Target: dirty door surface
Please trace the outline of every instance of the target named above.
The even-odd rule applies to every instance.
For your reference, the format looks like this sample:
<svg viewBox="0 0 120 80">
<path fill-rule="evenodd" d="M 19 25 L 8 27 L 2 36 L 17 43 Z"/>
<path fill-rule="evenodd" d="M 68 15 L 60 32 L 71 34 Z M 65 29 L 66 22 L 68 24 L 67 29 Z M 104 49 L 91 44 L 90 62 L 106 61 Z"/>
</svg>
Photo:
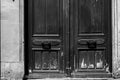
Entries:
<svg viewBox="0 0 120 80">
<path fill-rule="evenodd" d="M 32 77 L 64 77 L 69 76 L 69 77 L 78 75 L 79 77 L 82 72 L 90 73 L 88 72 L 105 73 L 112 71 L 111 70 L 111 38 L 110 11 L 110 0 L 29 0 L 28 3 L 28 58 L 28 74 Z"/>
<path fill-rule="evenodd" d="M 34 73 L 41 73 L 41 74 L 37 76 L 44 77 L 53 76 L 51 77 L 58 75 L 58 76 L 62 76 L 62 74 L 64 71 L 64 54 L 66 53 L 63 53 L 64 44 L 63 39 L 64 36 L 63 31 L 63 0 L 29 0 L 28 3 L 28 32 L 29 38 L 28 45 L 29 49 L 28 54 L 29 54 L 28 65 L 28 74 L 31 74 L 34 78 Z"/>
<path fill-rule="evenodd" d="M 82 72 L 86 72 L 86 74 L 90 72 L 91 74 L 94 73 L 101 73 L 102 71 L 102 75 L 104 72 L 105 74 L 101 76 L 103 76 L 107 73 L 110 73 L 111 71 L 111 56 L 112 58 L 111 51 L 112 53 L 111 46 L 111 10 L 111 6 L 110 8 L 111 3 L 110 0 L 70 0 L 70 31 L 71 31 L 70 33 L 72 37 L 70 39 L 70 43 L 72 43 L 70 47 L 70 54 L 72 58 L 70 59 L 71 63 L 72 75 L 78 75 L 82 73 Z M 73 57 L 74 55 L 74 59 Z M 74 62 L 74 66 L 73 64 Z"/>
</svg>

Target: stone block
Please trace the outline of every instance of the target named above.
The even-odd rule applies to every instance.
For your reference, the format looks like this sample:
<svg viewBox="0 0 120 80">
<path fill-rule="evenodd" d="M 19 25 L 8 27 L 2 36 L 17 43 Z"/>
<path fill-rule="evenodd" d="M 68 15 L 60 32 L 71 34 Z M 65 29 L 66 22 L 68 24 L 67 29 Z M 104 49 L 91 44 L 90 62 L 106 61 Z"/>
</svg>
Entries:
<svg viewBox="0 0 120 80">
<path fill-rule="evenodd" d="M 19 42 L 19 0 L 17 0 L 14 2 L 11 0 L 1 0 L 1 61 L 12 62 L 18 62 L 19 60 L 19 45 L 20 47 Z"/>
<path fill-rule="evenodd" d="M 24 74 L 24 63 L 2 63 L 2 66 L 5 66 L 3 67 L 2 68 L 2 78 L 6 79 L 10 78 L 15 79 L 19 79 L 23 78 Z"/>
</svg>

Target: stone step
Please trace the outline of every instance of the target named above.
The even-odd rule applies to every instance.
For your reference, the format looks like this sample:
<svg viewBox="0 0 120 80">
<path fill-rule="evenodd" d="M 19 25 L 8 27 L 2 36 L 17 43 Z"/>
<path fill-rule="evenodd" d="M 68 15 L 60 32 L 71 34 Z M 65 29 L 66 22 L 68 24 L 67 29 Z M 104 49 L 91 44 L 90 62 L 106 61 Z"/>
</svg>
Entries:
<svg viewBox="0 0 120 80">
<path fill-rule="evenodd" d="M 115 80 L 112 78 L 46 78 L 44 79 L 27 79 L 30 80 Z M 120 79 L 114 79 L 116 80 L 120 80 Z"/>
</svg>

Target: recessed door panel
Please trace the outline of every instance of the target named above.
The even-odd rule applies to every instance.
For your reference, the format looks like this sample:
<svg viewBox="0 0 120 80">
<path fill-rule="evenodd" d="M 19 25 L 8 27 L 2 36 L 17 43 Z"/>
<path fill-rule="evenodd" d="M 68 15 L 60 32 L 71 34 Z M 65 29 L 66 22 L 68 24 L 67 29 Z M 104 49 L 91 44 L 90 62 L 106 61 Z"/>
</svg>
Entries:
<svg viewBox="0 0 120 80">
<path fill-rule="evenodd" d="M 33 3 L 33 21 L 34 19 L 33 27 L 34 25 L 33 29 L 33 31 L 34 29 L 33 34 L 59 34 L 60 29 L 59 31 L 60 24 L 59 26 L 60 20 L 60 15 L 59 17 L 60 13 L 59 10 L 60 12 L 60 5 L 59 0 L 34 0 Z"/>
<path fill-rule="evenodd" d="M 104 69 L 105 68 L 104 64 L 105 66 L 105 52 L 101 50 L 93 51 L 94 50 L 90 51 L 86 50 L 84 51 L 79 51 L 78 56 L 79 54 L 78 59 L 79 59 L 78 62 L 78 69 L 79 71 L 83 71 L 85 69 L 93 69 L 91 70 L 95 69 L 100 70 L 100 69 Z"/>
<path fill-rule="evenodd" d="M 100 33 L 104 33 L 104 11 L 105 5 L 104 0 L 78 0 L 78 15 L 79 13 L 78 17 L 79 16 L 78 20 L 78 24 L 79 28 L 78 30 L 79 34 L 93 34 Z"/>
<path fill-rule="evenodd" d="M 34 65 L 35 70 L 59 70 L 59 52 L 57 51 L 35 51 L 34 56 L 35 54 L 35 67 Z M 46 58 L 47 58 L 47 59 L 46 60 Z"/>
</svg>

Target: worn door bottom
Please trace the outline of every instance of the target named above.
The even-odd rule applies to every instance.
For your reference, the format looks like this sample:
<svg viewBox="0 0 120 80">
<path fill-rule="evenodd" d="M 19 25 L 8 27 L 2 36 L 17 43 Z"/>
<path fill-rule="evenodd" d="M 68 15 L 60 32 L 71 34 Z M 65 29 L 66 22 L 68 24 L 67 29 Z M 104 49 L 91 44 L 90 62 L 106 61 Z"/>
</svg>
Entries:
<svg viewBox="0 0 120 80">
<path fill-rule="evenodd" d="M 26 76 L 25 75 L 25 79 L 40 79 L 51 78 L 55 79 L 56 78 L 63 79 L 61 78 L 77 78 L 75 79 L 82 78 L 105 78 L 103 79 L 108 78 L 112 78 L 112 74 L 110 73 L 87 73 L 89 72 L 85 73 L 86 72 L 82 73 L 72 73 L 72 75 L 68 77 L 67 76 L 67 74 L 57 73 L 32 73 Z"/>
</svg>

